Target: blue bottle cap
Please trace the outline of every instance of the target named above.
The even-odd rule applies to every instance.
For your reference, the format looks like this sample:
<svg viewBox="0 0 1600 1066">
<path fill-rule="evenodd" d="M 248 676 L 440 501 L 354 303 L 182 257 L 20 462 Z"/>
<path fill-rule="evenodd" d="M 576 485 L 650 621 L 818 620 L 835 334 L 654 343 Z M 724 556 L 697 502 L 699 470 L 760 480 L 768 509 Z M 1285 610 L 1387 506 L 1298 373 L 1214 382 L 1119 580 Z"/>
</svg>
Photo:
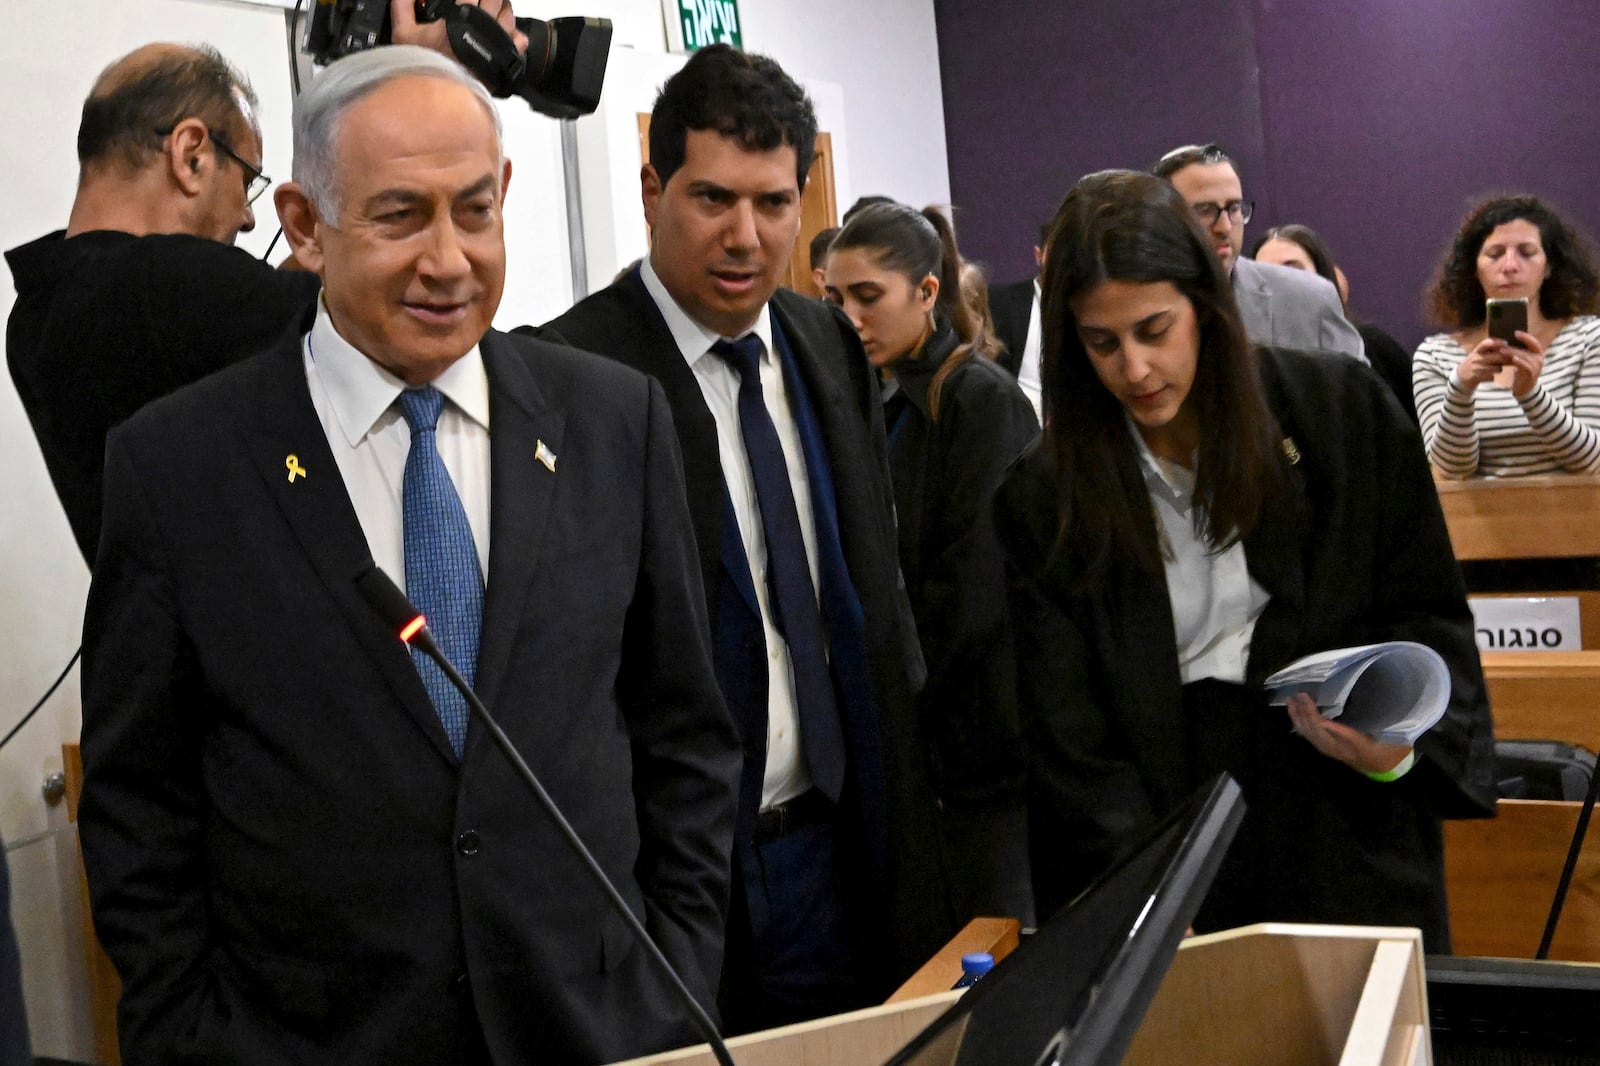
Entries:
<svg viewBox="0 0 1600 1066">
<path fill-rule="evenodd" d="M 961 962 L 963 973 L 968 975 L 979 976 L 985 974 L 993 968 L 995 963 L 992 955 L 987 952 L 976 952 L 963 955 Z"/>
</svg>

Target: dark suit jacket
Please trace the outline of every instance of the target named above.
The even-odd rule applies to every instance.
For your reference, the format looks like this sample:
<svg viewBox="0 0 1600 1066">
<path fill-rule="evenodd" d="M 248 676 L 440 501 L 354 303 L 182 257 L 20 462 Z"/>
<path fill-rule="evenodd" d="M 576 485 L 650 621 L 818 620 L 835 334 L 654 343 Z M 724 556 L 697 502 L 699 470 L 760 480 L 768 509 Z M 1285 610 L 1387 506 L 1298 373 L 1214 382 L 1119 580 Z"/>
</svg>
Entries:
<svg viewBox="0 0 1600 1066">
<path fill-rule="evenodd" d="M 1232 286 L 1247 335 L 1253 344 L 1342 353 L 1365 359 L 1363 339 L 1346 316 L 1333 283 L 1313 273 L 1237 257 L 1232 272 Z"/>
<path fill-rule="evenodd" d="M 99 541 L 103 458 L 108 431 L 151 401 L 265 349 L 315 300 L 321 284 L 314 273 L 277 270 L 239 248 L 188 234 L 135 235 L 112 231 L 94 231 L 67 238 L 59 231 L 6 252 L 18 295 L 7 322 L 7 361 L 52 481 L 86 562 L 92 563 Z"/>
<path fill-rule="evenodd" d="M 1279 919 L 1319 920 L 1294 907 L 1321 908 L 1322 920 L 1365 920 L 1374 925 L 1443 921 L 1443 882 L 1437 817 L 1484 816 L 1494 811 L 1491 720 L 1462 583 L 1418 436 L 1383 385 L 1363 365 L 1304 353 L 1259 349 L 1269 402 L 1299 461 L 1284 465 L 1294 489 L 1269 510 L 1245 541 L 1247 565 L 1272 598 L 1254 629 L 1246 684 L 1255 692 L 1268 674 L 1308 653 L 1395 639 L 1416 640 L 1440 651 L 1452 671 L 1452 697 L 1445 717 L 1419 741 L 1417 767 L 1393 785 L 1373 782 L 1300 743 L 1285 757 L 1299 760 L 1300 782 L 1292 795 L 1244 796 L 1253 810 L 1303 815 L 1302 832 L 1285 834 L 1273 860 L 1303 887 L 1300 900 L 1280 901 Z M 1114 562 L 1102 579 L 1082 588 L 1078 580 L 1096 546 L 1072 535 L 1058 552 L 1059 496 L 1053 461 L 1042 443 L 1031 449 L 1002 486 L 996 506 L 1011 573 L 1013 622 L 1021 662 L 1020 703 L 1031 774 L 1034 871 L 1041 915 L 1071 895 L 1197 783 L 1188 761 L 1173 620 L 1165 575 Z M 1339 837 L 1310 831 L 1314 812 L 1361 809 L 1366 823 Z M 1143 498 L 1146 490 L 1129 443 L 1120 472 L 1130 497 Z M 1263 706 L 1263 727 L 1287 735 L 1282 711 Z"/>
<path fill-rule="evenodd" d="M 1026 345 L 1035 291 L 1035 278 L 991 286 L 989 292 L 990 309 L 997 333 L 1005 348 L 996 361 L 1015 377 L 1019 372 L 1024 349 Z"/>
<path fill-rule="evenodd" d="M 460 766 L 405 648 L 358 596 L 352 580 L 368 560 L 367 545 L 307 391 L 297 334 L 270 351 L 149 407 L 110 437 L 104 531 L 85 621 L 82 839 L 98 931 L 125 982 L 120 1014 L 125 1063 L 461 1063 L 479 1025 L 493 1062 L 607 1062 L 694 1040 L 683 1011 L 487 734 L 474 722 Z M 643 377 L 579 352 L 490 332 L 481 343 L 491 391 L 491 552 L 476 686 L 511 738 L 701 1001 L 709 1004 L 720 962 L 738 763 L 737 737 L 715 685 L 671 418 L 659 388 Z M 286 455 L 295 454 L 308 476 L 289 482 Z M 554 471 L 535 459 L 539 441 L 557 458 Z"/>
<path fill-rule="evenodd" d="M 914 716 L 914 701 L 922 681 L 922 661 L 896 561 L 892 492 L 886 465 L 878 384 L 852 326 L 835 307 L 780 289 L 769 304 L 793 351 L 817 413 L 830 460 L 843 550 L 849 573 L 865 611 L 866 643 L 878 712 L 888 805 L 888 855 L 868 857 L 879 869 L 873 878 L 874 916 L 889 936 L 888 973 L 904 976 L 936 950 L 952 930 L 941 899 L 929 888 L 941 884 L 929 816 L 935 803 L 928 780 L 925 739 Z M 726 497 L 714 421 L 695 378 L 636 271 L 588 298 L 544 327 L 581 348 L 607 355 L 655 377 L 667 394 L 682 448 L 689 503 L 698 542 L 706 597 L 714 606 L 721 579 Z M 745 734 L 746 775 L 760 774 L 765 762 L 765 677 L 752 680 L 746 691 L 760 693 L 760 706 L 740 709 L 730 693 L 730 708 Z M 754 811 L 742 810 L 742 831 L 753 825 Z M 870 827 L 863 837 L 880 835 L 883 827 Z"/>
</svg>

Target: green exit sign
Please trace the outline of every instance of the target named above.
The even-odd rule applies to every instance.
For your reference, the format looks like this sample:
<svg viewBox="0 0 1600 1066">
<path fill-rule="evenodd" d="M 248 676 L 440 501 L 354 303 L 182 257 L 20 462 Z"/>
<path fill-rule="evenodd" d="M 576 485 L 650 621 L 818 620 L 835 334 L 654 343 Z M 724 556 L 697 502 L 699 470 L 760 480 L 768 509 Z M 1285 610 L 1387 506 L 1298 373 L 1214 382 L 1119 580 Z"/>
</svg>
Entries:
<svg viewBox="0 0 1600 1066">
<path fill-rule="evenodd" d="M 669 31 L 671 50 L 689 52 L 714 44 L 723 43 L 742 50 L 743 44 L 737 0 L 662 0 Z"/>
</svg>

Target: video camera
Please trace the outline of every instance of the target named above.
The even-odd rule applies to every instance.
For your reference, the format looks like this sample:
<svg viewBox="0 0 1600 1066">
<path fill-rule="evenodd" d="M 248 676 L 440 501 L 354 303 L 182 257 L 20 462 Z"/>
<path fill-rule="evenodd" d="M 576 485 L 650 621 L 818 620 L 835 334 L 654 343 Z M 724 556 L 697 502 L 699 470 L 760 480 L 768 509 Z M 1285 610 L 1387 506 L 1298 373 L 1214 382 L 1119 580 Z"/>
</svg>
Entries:
<svg viewBox="0 0 1600 1066">
<path fill-rule="evenodd" d="M 475 5 L 457 4 L 454 0 L 415 0 L 418 22 L 445 20 L 454 56 L 498 97 L 521 96 L 538 112 L 557 118 L 574 118 L 592 113 L 598 107 L 612 34 L 612 22 L 602 18 L 568 17 L 547 21 L 517 18 L 517 27 L 530 39 L 526 54 L 519 56 L 511 38 L 494 18 Z M 325 65 L 344 56 L 392 43 L 388 0 L 316 0 L 306 38 L 306 47 L 317 63 Z"/>
</svg>

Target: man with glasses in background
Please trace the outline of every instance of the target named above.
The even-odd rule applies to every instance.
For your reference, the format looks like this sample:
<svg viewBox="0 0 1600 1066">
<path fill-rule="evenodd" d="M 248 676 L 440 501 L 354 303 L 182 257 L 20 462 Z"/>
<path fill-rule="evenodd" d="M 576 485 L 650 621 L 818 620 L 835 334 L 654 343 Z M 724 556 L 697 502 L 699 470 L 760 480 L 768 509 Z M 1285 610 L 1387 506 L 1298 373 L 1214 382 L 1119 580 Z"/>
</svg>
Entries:
<svg viewBox="0 0 1600 1066">
<path fill-rule="evenodd" d="M 149 402 L 263 347 L 313 307 L 320 282 L 307 272 L 276 270 L 233 245 L 238 234 L 255 226 L 252 204 L 271 182 L 261 171 L 262 139 L 255 116 L 256 98 L 243 75 L 210 47 L 151 44 L 115 62 L 101 74 L 84 105 L 77 138 L 80 176 L 67 227 L 5 253 L 19 293 L 7 326 L 7 361 L 80 551 L 92 566 L 99 537 L 101 473 L 106 432 Z"/>
<path fill-rule="evenodd" d="M 1344 315 L 1337 292 L 1327 280 L 1310 273 L 1257 262 L 1243 257 L 1244 229 L 1253 214 L 1254 202 L 1243 198 L 1241 180 L 1234 161 L 1215 143 L 1180 147 L 1164 155 L 1151 170 L 1169 182 L 1190 205 L 1202 227 L 1209 232 L 1216 252 L 1231 280 L 1247 335 L 1254 344 L 1340 352 L 1367 361 L 1361 336 Z"/>
<path fill-rule="evenodd" d="M 254 228 L 253 203 L 272 182 L 262 171 L 263 148 L 255 95 L 243 74 L 211 47 L 158 43 L 140 47 L 102 71 L 83 106 L 77 140 L 80 174 L 67 227 L 6 252 L 18 296 L 7 324 L 6 351 L 11 374 L 81 553 L 92 568 L 99 538 L 102 467 L 106 433 L 143 406 L 271 344 L 314 310 L 319 281 L 308 272 L 277 269 L 232 245 L 238 234 Z M 418 25 L 412 0 L 391 0 L 392 39 L 452 55 L 443 20 Z M 457 0 L 493 14 L 521 51 L 527 49 L 508 0 Z"/>
</svg>

